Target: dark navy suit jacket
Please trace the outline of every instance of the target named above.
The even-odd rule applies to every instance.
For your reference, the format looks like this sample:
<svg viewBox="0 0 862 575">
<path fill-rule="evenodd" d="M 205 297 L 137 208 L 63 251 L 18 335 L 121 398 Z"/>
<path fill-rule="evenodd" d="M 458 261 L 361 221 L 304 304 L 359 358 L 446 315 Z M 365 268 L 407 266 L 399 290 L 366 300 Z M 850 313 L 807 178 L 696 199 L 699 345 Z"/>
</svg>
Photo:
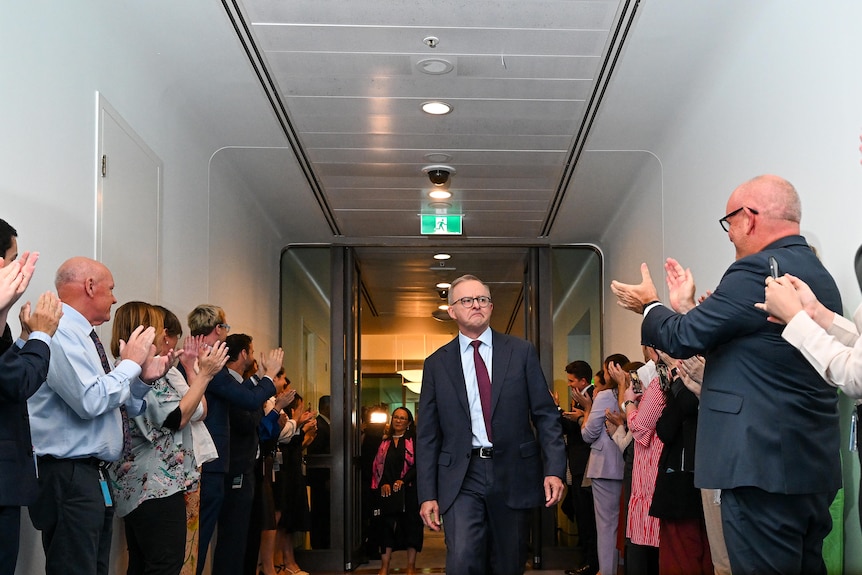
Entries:
<svg viewBox="0 0 862 575">
<path fill-rule="evenodd" d="M 27 406 L 27 399 L 37 391 L 47 377 L 50 354 L 49 346 L 40 340 L 30 340 L 20 349 L 13 345 L 7 325 L 0 344 L 0 417 L 0 506 L 25 506 L 33 502 L 37 493 L 37 487 Z"/>
<path fill-rule="evenodd" d="M 544 504 L 543 477 L 548 476 L 565 477 L 566 457 L 558 411 L 551 396 L 534 347 L 528 341 L 493 331 L 492 388 L 492 434 L 494 449 L 494 475 L 503 487 L 507 505 L 515 510 Z M 441 513 L 446 513 L 460 490 L 471 458 L 472 440 L 471 421 L 458 341 L 457 337 L 425 359 L 421 394 L 417 420 L 417 464 L 419 501 L 437 500 Z"/>
<path fill-rule="evenodd" d="M 258 411 L 266 400 L 275 394 L 275 388 L 271 379 L 267 377 L 262 378 L 259 384 L 250 389 L 237 382 L 225 366 L 210 382 L 205 393 L 207 404 L 207 414 L 205 424 L 216 446 L 219 456 L 216 460 L 204 464 L 201 469 L 206 472 L 228 473 L 231 456 L 230 448 L 231 438 L 230 413 L 231 406 L 250 411 Z"/>
<path fill-rule="evenodd" d="M 794 494 L 832 492 L 841 486 L 839 418 L 837 392 L 824 381 L 797 350 L 780 337 L 783 326 L 768 322 L 764 313 L 753 306 L 764 299 L 764 280 L 769 273 L 768 256 L 775 256 L 782 273 L 791 273 L 806 282 L 826 307 L 840 314 L 843 308 L 836 284 L 802 236 L 788 236 L 769 245 L 762 251 L 736 261 L 729 267 L 715 291 L 701 304 L 683 316 L 661 305 L 650 310 L 642 325 L 642 341 L 681 359 L 699 353 L 707 357 L 697 430 L 695 480 L 697 487 L 726 489 L 751 485 L 773 493 Z"/>
</svg>

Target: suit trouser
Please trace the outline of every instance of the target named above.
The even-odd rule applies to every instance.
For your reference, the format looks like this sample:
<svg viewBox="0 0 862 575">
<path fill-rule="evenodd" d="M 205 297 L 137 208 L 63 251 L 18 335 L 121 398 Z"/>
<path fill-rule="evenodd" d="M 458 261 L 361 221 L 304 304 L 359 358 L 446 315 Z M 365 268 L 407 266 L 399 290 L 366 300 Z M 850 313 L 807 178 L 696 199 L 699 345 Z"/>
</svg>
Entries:
<svg viewBox="0 0 862 575">
<path fill-rule="evenodd" d="M 616 543 L 620 509 L 620 497 L 622 486 L 622 480 L 611 479 L 593 478 L 591 482 L 595 511 L 599 571 L 603 574 L 613 574 L 617 573 L 618 557 L 618 551 L 616 547 Z"/>
<path fill-rule="evenodd" d="M 178 492 L 165 497 L 146 500 L 124 518 L 129 557 L 128 575 L 176 575 L 181 571 L 185 557 L 186 527 L 186 516 L 184 492 Z"/>
<path fill-rule="evenodd" d="M 254 479 L 254 471 L 235 476 L 225 474 L 224 497 L 218 521 L 218 538 L 213 555 L 212 575 L 237 575 L 243 573 L 243 569 L 249 525 L 255 490 Z"/>
<path fill-rule="evenodd" d="M 446 575 L 515 575 L 524 573 L 526 563 L 531 509 L 512 509 L 506 505 L 503 490 L 495 482 L 493 459 L 482 459 L 473 455 L 458 496 L 443 516 L 443 526 L 447 550 Z"/>
<path fill-rule="evenodd" d="M 826 569 L 822 554 L 823 541 L 833 527 L 829 508 L 836 492 L 792 495 L 771 493 L 752 487 L 722 489 L 722 519 L 724 535 L 733 573 L 737 575 L 755 574 L 760 575 L 811 575 L 826 574 Z"/>
<path fill-rule="evenodd" d="M 16 566 L 19 548 L 20 530 L 20 518 L 21 508 L 18 506 L 0 506 L 0 575 L 14 575 Z"/>
<path fill-rule="evenodd" d="M 200 490 L 199 541 L 198 550 L 198 556 L 196 568 L 196 575 L 201 575 L 205 567 L 209 546 L 217 525 L 224 497 L 224 491 L 225 473 L 205 471 L 201 473 Z"/>
<path fill-rule="evenodd" d="M 28 508 L 34 526 L 41 531 L 43 547 L 46 558 L 45 571 L 47 575 L 61 574 L 108 575 L 114 508 L 106 506 L 100 483 L 100 470 L 93 459 L 59 459 L 39 457 L 39 494 L 36 502 Z"/>
<path fill-rule="evenodd" d="M 598 570 L 597 542 L 595 508 L 591 487 L 582 487 L 583 475 L 573 475 L 572 495 L 574 499 L 575 515 L 578 531 L 578 541 L 583 553 L 582 563 Z"/>
</svg>

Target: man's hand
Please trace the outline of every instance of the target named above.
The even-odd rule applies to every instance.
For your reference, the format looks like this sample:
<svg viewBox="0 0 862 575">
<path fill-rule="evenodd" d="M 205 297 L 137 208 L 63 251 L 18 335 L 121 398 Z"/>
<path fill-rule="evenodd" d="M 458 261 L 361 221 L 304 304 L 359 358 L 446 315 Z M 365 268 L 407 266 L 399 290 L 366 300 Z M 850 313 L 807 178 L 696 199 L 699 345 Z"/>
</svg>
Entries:
<svg viewBox="0 0 862 575">
<path fill-rule="evenodd" d="M 63 313 L 62 307 L 62 303 L 54 293 L 49 291 L 42 294 L 39 298 L 34 310 L 30 313 L 31 305 L 28 301 L 22 308 L 19 317 L 22 327 L 22 339 L 27 340 L 31 332 L 38 331 L 43 332 L 53 337 Z"/>
<path fill-rule="evenodd" d="M 220 372 L 226 363 L 228 358 L 228 350 L 225 342 L 218 342 L 210 348 L 201 349 L 198 357 L 199 373 L 204 376 L 210 379 Z"/>
<path fill-rule="evenodd" d="M 11 307 L 20 297 L 23 292 L 21 289 L 22 284 L 29 283 L 24 281 L 24 275 L 21 270 L 20 262 L 16 260 L 3 267 L 0 271 L 0 309 L 5 315 Z"/>
<path fill-rule="evenodd" d="M 281 370 L 284 353 L 282 348 L 277 348 L 265 353 L 261 352 L 259 363 L 263 372 L 263 376 L 268 376 L 269 378 L 274 380 L 280 368 Z"/>
<path fill-rule="evenodd" d="M 683 268 L 674 258 L 667 258 L 665 265 L 666 277 L 666 281 L 669 291 L 669 298 L 672 309 L 678 313 L 685 314 L 696 306 L 694 295 L 696 287 L 693 278 L 692 274 L 689 268 Z"/>
<path fill-rule="evenodd" d="M 573 397 L 577 403 L 584 407 L 587 410 L 591 409 L 593 401 L 593 398 L 586 392 L 586 388 L 582 389 L 573 389 Z"/>
<path fill-rule="evenodd" d="M 545 504 L 546 507 L 551 507 L 557 504 L 561 501 L 565 491 L 565 487 L 561 479 L 555 476 L 547 476 L 544 478 Z"/>
<path fill-rule="evenodd" d="M 434 531 L 440 531 L 441 525 L 442 525 L 439 513 L 439 507 L 436 500 L 429 500 L 422 503 L 420 509 L 420 516 L 425 526 Z"/>
<path fill-rule="evenodd" d="M 642 282 L 636 285 L 630 284 L 624 284 L 614 279 L 611 283 L 611 290 L 618 298 L 618 305 L 637 313 L 643 313 L 645 306 L 650 303 L 659 299 L 657 292 L 646 263 L 641 263 Z"/>
</svg>

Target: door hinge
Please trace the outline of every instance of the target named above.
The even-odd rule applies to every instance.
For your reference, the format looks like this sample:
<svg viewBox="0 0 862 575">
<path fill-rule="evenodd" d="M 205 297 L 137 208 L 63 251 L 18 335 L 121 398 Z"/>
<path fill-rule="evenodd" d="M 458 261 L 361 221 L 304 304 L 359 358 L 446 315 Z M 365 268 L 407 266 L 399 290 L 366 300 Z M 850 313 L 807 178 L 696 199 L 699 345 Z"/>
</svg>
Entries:
<svg viewBox="0 0 862 575">
<path fill-rule="evenodd" d="M 107 156 L 103 154 L 101 160 L 101 174 L 103 178 L 106 177 L 107 173 Z"/>
</svg>

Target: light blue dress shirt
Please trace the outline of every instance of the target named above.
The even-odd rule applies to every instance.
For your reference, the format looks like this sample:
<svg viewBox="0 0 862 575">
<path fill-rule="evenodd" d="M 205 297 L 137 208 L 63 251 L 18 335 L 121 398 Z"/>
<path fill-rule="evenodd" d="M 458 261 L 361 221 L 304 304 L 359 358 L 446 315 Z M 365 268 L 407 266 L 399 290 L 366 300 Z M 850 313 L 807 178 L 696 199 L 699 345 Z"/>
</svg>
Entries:
<svg viewBox="0 0 862 575">
<path fill-rule="evenodd" d="M 489 447 L 493 445 L 487 435 L 476 375 L 473 347 L 471 345 L 472 340 L 459 332 L 459 343 L 461 354 L 462 367 L 464 374 L 473 435 L 472 442 L 473 447 Z M 485 363 L 493 386 L 492 359 L 492 332 L 490 327 L 477 338 L 483 343 L 479 347 L 479 353 Z"/>
<path fill-rule="evenodd" d="M 28 401 L 32 439 L 35 453 L 60 458 L 78 458 L 93 457 L 106 461 L 117 461 L 121 456 L 123 440 L 122 418 L 119 407 L 125 404 L 130 418 L 145 411 L 146 403 L 143 399 L 152 388 L 138 378 L 142 368 L 132 360 L 121 360 L 110 373 L 106 374 L 90 334 L 93 328 L 87 319 L 76 310 L 64 303 L 62 318 L 51 342 L 51 358 L 47 380 Z"/>
</svg>

